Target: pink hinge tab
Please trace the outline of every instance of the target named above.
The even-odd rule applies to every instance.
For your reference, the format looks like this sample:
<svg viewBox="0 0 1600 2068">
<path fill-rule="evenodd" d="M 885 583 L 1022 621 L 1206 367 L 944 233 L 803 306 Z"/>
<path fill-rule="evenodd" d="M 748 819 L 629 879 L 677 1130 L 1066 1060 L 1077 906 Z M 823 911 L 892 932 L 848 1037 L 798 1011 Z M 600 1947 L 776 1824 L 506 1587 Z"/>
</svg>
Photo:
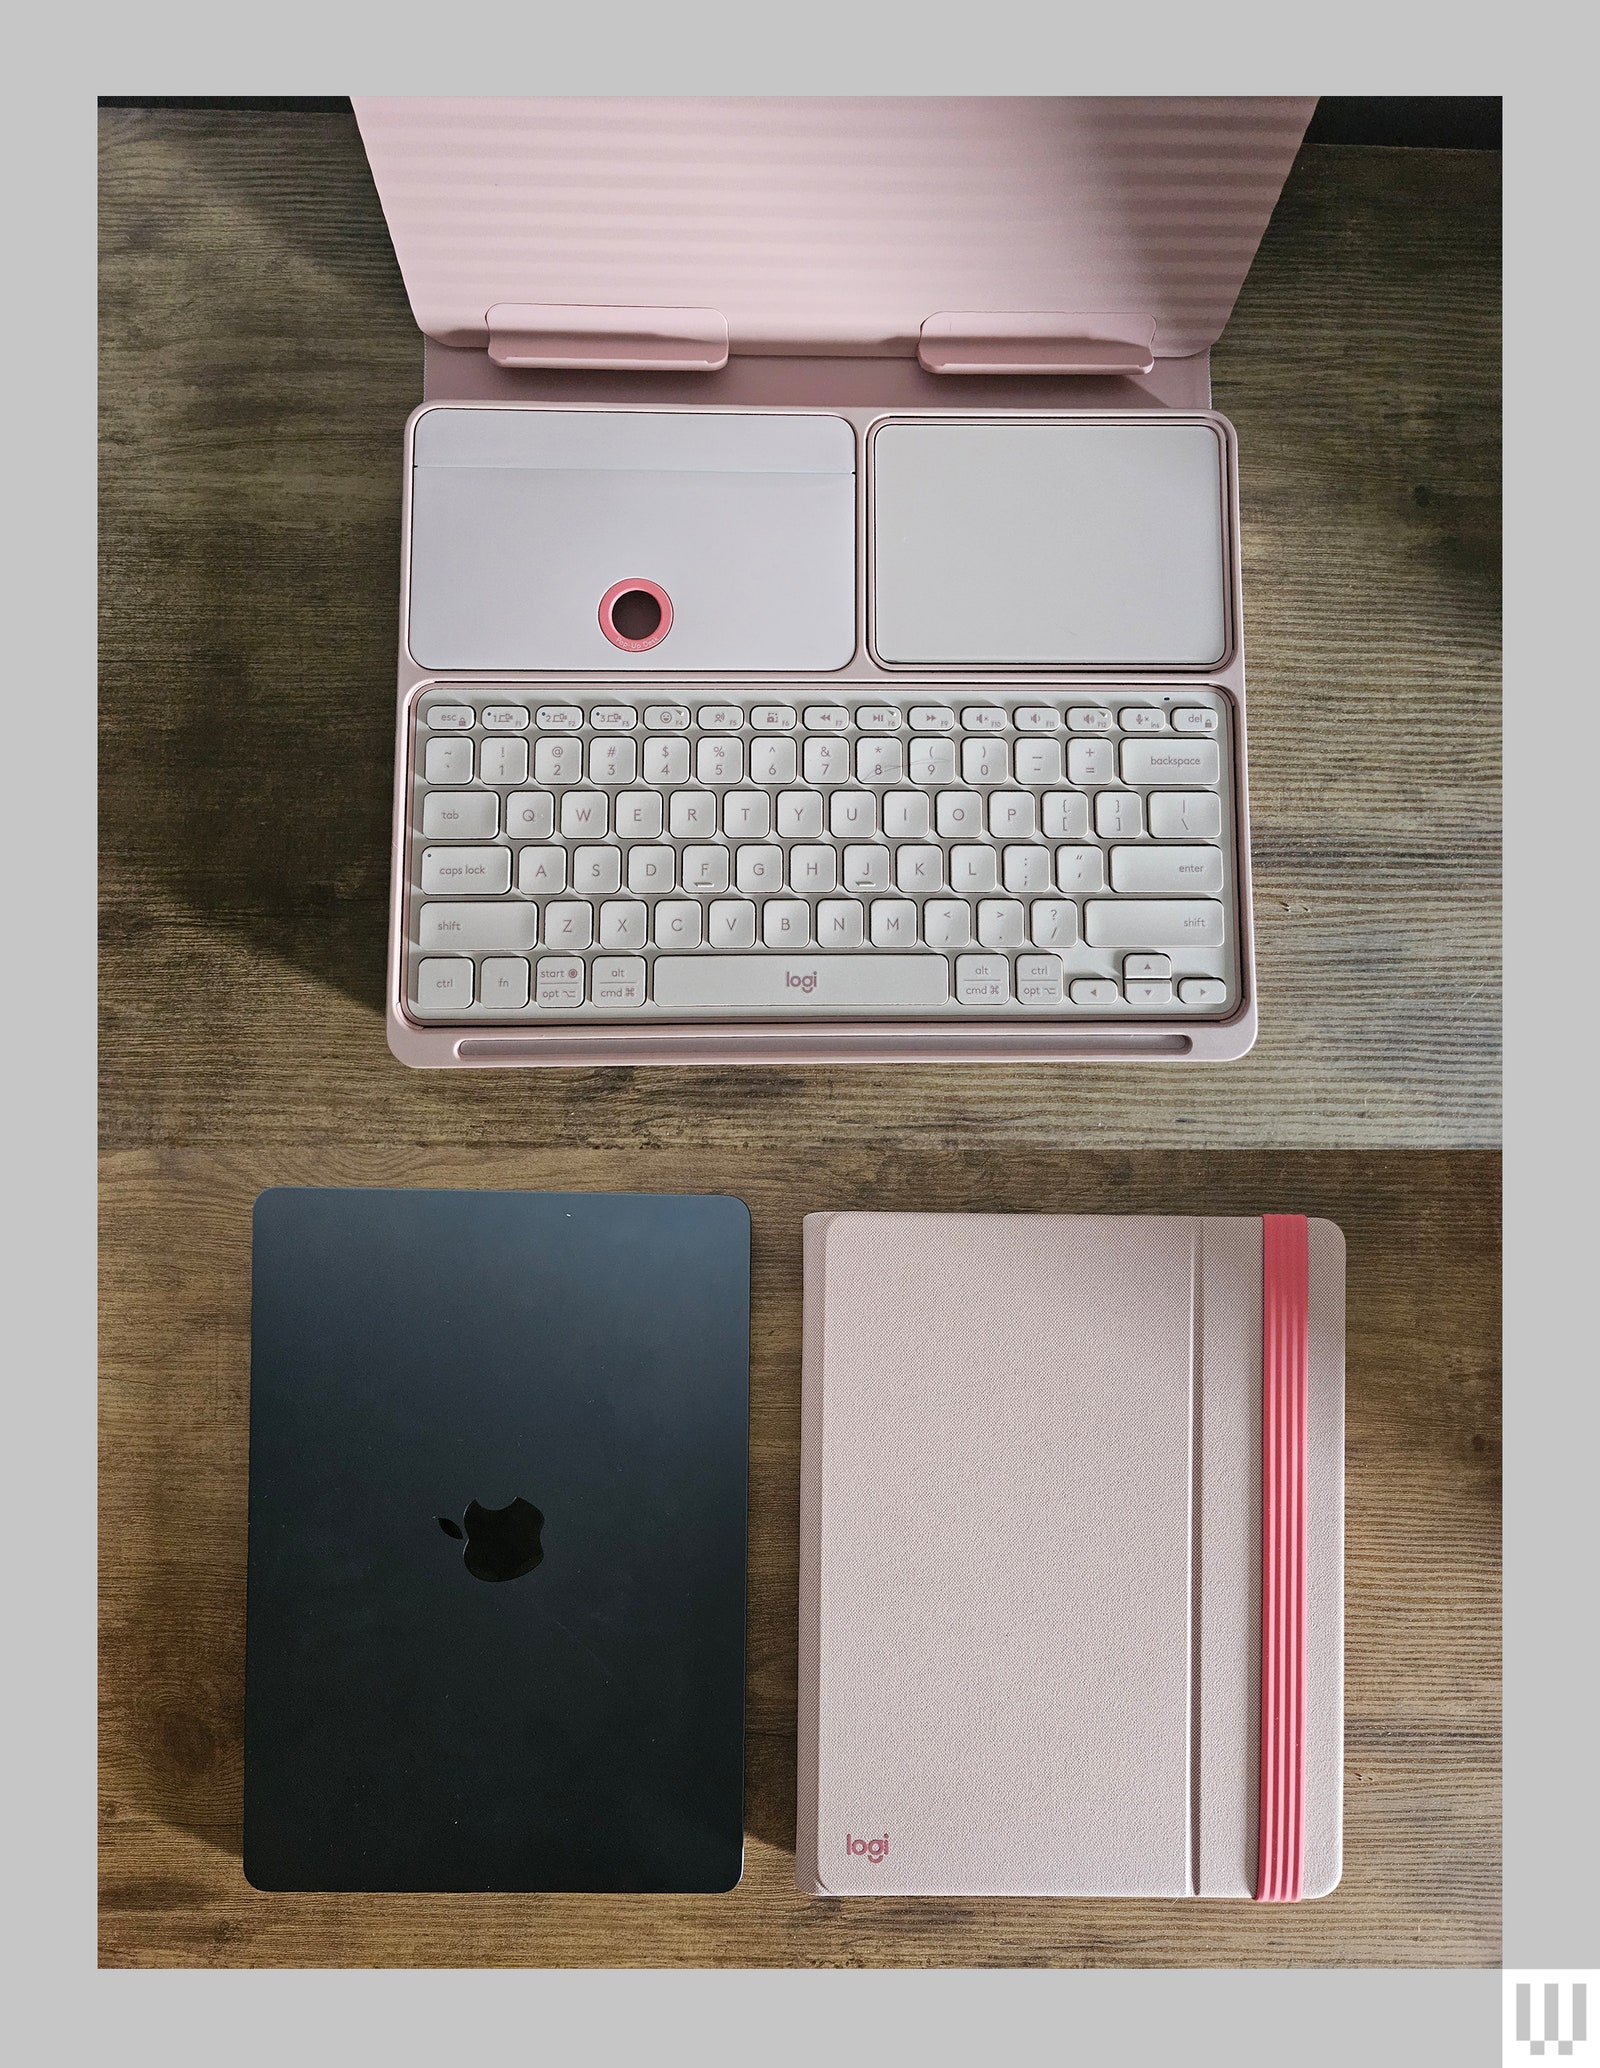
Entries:
<svg viewBox="0 0 1600 2068">
<path fill-rule="evenodd" d="M 1154 369 L 1155 317 L 1129 313 L 1088 315 L 939 313 L 926 319 L 921 328 L 917 356 L 924 369 L 934 374 L 1011 375 L 1143 375 Z"/>
<path fill-rule="evenodd" d="M 729 357 L 728 328 L 724 315 L 713 309 L 689 308 L 498 304 L 487 311 L 489 358 L 506 367 L 572 370 L 714 372 L 725 366 Z"/>
</svg>

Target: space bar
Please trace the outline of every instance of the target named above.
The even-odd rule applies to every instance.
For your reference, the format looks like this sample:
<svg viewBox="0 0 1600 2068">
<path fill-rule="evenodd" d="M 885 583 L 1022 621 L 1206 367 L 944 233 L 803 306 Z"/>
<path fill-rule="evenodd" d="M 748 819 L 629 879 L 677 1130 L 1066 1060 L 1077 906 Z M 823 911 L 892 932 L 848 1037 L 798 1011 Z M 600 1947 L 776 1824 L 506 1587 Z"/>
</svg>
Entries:
<svg viewBox="0 0 1600 2068">
<path fill-rule="evenodd" d="M 940 955 L 879 955 L 847 953 L 827 956 L 657 955 L 654 966 L 654 998 L 658 1008 L 768 1009 L 778 1011 L 833 1011 L 942 1005 L 948 997 L 948 962 Z"/>
</svg>

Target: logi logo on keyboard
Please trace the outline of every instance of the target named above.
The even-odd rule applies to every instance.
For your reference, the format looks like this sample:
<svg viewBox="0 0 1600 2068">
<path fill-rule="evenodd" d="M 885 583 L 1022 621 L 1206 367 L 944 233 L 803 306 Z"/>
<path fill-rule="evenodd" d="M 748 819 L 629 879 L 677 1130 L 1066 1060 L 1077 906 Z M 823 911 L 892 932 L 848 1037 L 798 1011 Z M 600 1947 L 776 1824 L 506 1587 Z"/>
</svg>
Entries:
<svg viewBox="0 0 1600 2068">
<path fill-rule="evenodd" d="M 889 1849 L 889 1834 L 869 1839 L 856 1837 L 846 1833 L 845 1846 L 847 1854 L 864 1857 L 873 1865 L 881 1864 L 887 1856 Z"/>
<path fill-rule="evenodd" d="M 786 987 L 810 994 L 815 990 L 817 982 L 817 971 L 798 972 L 793 969 L 787 969 L 785 975 Z"/>
</svg>

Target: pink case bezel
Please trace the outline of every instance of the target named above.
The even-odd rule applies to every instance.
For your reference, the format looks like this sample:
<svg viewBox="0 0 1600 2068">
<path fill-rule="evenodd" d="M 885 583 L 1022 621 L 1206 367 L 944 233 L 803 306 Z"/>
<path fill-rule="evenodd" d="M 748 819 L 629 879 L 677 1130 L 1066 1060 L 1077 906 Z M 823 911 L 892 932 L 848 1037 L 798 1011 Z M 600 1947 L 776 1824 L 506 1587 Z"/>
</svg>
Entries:
<svg viewBox="0 0 1600 2068">
<path fill-rule="evenodd" d="M 423 1068 L 706 1066 L 965 1061 L 992 1062 L 1233 1060 L 1249 1051 L 1257 1033 L 1241 599 L 1236 435 L 1229 421 L 1213 410 L 1162 409 L 1161 419 L 1206 423 L 1221 437 L 1229 633 L 1226 658 L 1215 667 L 1136 670 L 887 666 L 874 660 L 869 641 L 871 437 L 881 423 L 906 418 L 1108 421 L 1149 421 L 1149 410 L 955 408 L 768 406 L 770 410 L 844 417 L 858 439 L 856 649 L 848 665 L 825 676 L 760 675 L 773 692 L 814 682 L 876 684 L 886 690 L 923 677 L 981 681 L 986 688 L 1027 687 L 1047 676 L 1092 688 L 1124 684 L 1200 683 L 1228 694 L 1232 707 L 1241 1004 L 1227 1019 L 1184 1020 L 1176 1016 L 1109 1022 L 951 1024 L 886 1020 L 763 1022 L 721 1020 L 639 1025 L 519 1022 L 501 1029 L 422 1022 L 408 1014 L 405 997 L 405 951 L 408 935 L 409 752 L 415 705 L 422 689 L 459 682 L 511 687 L 572 680 L 574 670 L 428 672 L 412 659 L 408 645 L 413 457 L 416 426 L 434 408 L 627 409 L 699 414 L 716 405 L 671 405 L 654 402 L 423 401 L 405 427 L 398 679 L 386 1013 L 387 1044 L 400 1062 Z M 594 672 L 595 691 L 638 690 L 641 677 Z M 664 669 L 646 679 L 668 686 L 675 676 Z M 694 680 L 715 681 L 715 671 L 694 670 Z M 743 669 L 729 679 L 748 682 L 756 672 Z"/>
</svg>

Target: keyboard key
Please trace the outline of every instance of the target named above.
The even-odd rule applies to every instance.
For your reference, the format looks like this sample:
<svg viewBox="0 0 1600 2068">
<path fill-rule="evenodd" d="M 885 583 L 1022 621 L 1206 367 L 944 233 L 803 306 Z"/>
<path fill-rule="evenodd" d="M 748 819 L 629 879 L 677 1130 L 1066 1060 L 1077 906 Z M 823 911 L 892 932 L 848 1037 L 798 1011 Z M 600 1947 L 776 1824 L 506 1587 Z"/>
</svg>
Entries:
<svg viewBox="0 0 1600 2068">
<path fill-rule="evenodd" d="M 575 952 L 592 945 L 594 916 L 592 907 L 586 902 L 570 900 L 551 901 L 545 908 L 544 921 L 545 946 L 562 951 Z"/>
<path fill-rule="evenodd" d="M 906 769 L 907 777 L 911 782 L 931 787 L 955 782 L 955 742 L 947 738 L 913 739 L 909 744 Z"/>
<path fill-rule="evenodd" d="M 804 723 L 807 728 L 815 731 L 846 732 L 850 729 L 850 717 L 848 711 L 838 706 L 811 706 L 804 709 Z"/>
<path fill-rule="evenodd" d="M 1214 739 L 1168 739 L 1157 741 L 1125 740 L 1120 748 L 1122 781 L 1135 785 L 1214 785 L 1219 779 L 1219 744 Z"/>
<path fill-rule="evenodd" d="M 1033 902 L 1029 909 L 1029 931 L 1031 940 L 1036 947 L 1052 949 L 1070 947 L 1076 944 L 1078 936 L 1077 906 L 1068 900 L 1042 899 Z"/>
<path fill-rule="evenodd" d="M 688 729 L 691 714 L 688 707 L 677 705 L 656 705 L 645 707 L 644 722 L 647 731 L 679 731 Z"/>
<path fill-rule="evenodd" d="M 955 729 L 955 714 L 949 707 L 924 705 L 912 707 L 909 716 L 910 729 L 916 733 L 948 733 Z"/>
<path fill-rule="evenodd" d="M 422 892 L 467 893 L 485 895 L 502 895 L 509 889 L 511 856 L 510 848 L 490 847 L 435 847 L 422 849 L 420 875 Z"/>
<path fill-rule="evenodd" d="M 1046 794 L 1040 798 L 1041 830 L 1047 839 L 1081 839 L 1089 834 L 1089 800 L 1082 792 L 1060 791 Z"/>
<path fill-rule="evenodd" d="M 1178 986 L 1179 996 L 1183 1003 L 1194 1005 L 1211 1005 L 1224 1003 L 1226 999 L 1226 985 L 1222 980 L 1206 978 L 1190 978 L 1182 981 Z"/>
<path fill-rule="evenodd" d="M 1115 781 L 1115 749 L 1112 742 L 1104 740 L 1080 740 L 1071 740 L 1068 745 L 1068 777 L 1073 784 L 1102 783 Z"/>
<path fill-rule="evenodd" d="M 536 743 L 534 759 L 535 779 L 542 784 L 560 785 L 579 782 L 582 777 L 583 755 L 581 741 L 567 739 L 541 739 Z"/>
<path fill-rule="evenodd" d="M 1002 850 L 1002 881 L 1008 893 L 1024 895 L 1048 891 L 1054 887 L 1052 877 L 1052 858 L 1048 849 L 1037 845 L 1010 845 Z"/>
<path fill-rule="evenodd" d="M 679 738 L 660 738 L 645 741 L 642 759 L 642 780 L 649 784 L 665 786 L 684 783 L 689 779 L 690 752 L 689 741 Z"/>
<path fill-rule="evenodd" d="M 1010 995 L 1008 961 L 1003 955 L 961 955 L 955 962 L 956 996 L 959 1002 L 966 1005 L 985 1005 L 1008 1002 Z"/>
<path fill-rule="evenodd" d="M 1148 801 L 1149 830 L 1154 838 L 1181 838 L 1208 840 L 1220 838 L 1221 828 L 1221 800 L 1216 792 L 1153 792 Z"/>
<path fill-rule="evenodd" d="M 719 786 L 741 783 L 744 779 L 744 750 L 742 740 L 715 737 L 703 738 L 696 744 L 696 775 L 699 783 Z"/>
<path fill-rule="evenodd" d="M 472 1004 L 474 970 L 472 960 L 452 958 L 442 959 L 428 958 L 420 961 L 417 967 L 416 1005 L 421 1012 L 439 1013 L 461 1010 Z"/>
<path fill-rule="evenodd" d="M 495 784 L 518 784 L 526 781 L 528 774 L 528 741 L 520 737 L 499 737 L 483 741 L 480 750 L 480 777 L 483 782 Z"/>
<path fill-rule="evenodd" d="M 480 975 L 480 1001 L 487 1009 L 518 1010 L 528 1006 L 530 994 L 530 966 L 523 958 L 491 957 L 483 962 Z"/>
<path fill-rule="evenodd" d="M 1219 716 L 1215 710 L 1201 707 L 1180 707 L 1171 712 L 1171 720 L 1174 731 L 1185 734 L 1216 734 L 1219 729 Z"/>
<path fill-rule="evenodd" d="M 993 792 L 988 801 L 988 823 L 991 836 L 1001 840 L 1018 840 L 1031 837 L 1035 830 L 1035 802 L 1031 793 L 1019 791 Z"/>
<path fill-rule="evenodd" d="M 475 713 L 469 706 L 437 704 L 430 707 L 426 714 L 426 722 L 431 729 L 445 731 L 471 731 L 475 723 Z"/>
<path fill-rule="evenodd" d="M 1056 783 L 1062 779 L 1061 742 L 1053 740 L 1019 740 L 1014 751 L 1015 780 L 1020 784 L 1032 786 Z"/>
<path fill-rule="evenodd" d="M 589 746 L 589 782 L 610 785 L 630 783 L 636 779 L 638 754 L 637 744 L 631 737 L 592 739 Z"/>
<path fill-rule="evenodd" d="M 984 810 L 982 798 L 976 793 L 968 791 L 946 791 L 936 797 L 935 821 L 938 834 L 943 838 L 972 838 L 982 832 Z"/>
<path fill-rule="evenodd" d="M 818 946 L 831 949 L 859 948 L 864 938 L 864 908 L 858 901 L 849 899 L 825 899 L 818 904 L 816 914 L 816 937 Z"/>
<path fill-rule="evenodd" d="M 538 729 L 545 732 L 576 731 L 581 730 L 583 723 L 583 714 L 580 709 L 570 706 L 546 706 L 537 708 L 536 721 Z"/>
<path fill-rule="evenodd" d="M 856 742 L 856 780 L 862 783 L 890 783 L 899 781 L 903 776 L 904 756 L 903 743 L 898 739 L 867 738 Z"/>
<path fill-rule="evenodd" d="M 752 729 L 759 732 L 784 731 L 793 730 L 796 724 L 796 712 L 792 707 L 777 705 L 757 705 L 752 708 L 750 715 Z"/>
<path fill-rule="evenodd" d="M 669 846 L 632 846 L 627 853 L 627 881 L 630 892 L 647 895 L 664 895 L 675 888 L 676 857 L 675 850 Z"/>
<path fill-rule="evenodd" d="M 1020 902 L 1009 899 L 984 899 L 979 902 L 977 909 L 979 942 L 987 948 L 1016 948 L 1025 944 L 1026 932 L 1023 907 Z"/>
<path fill-rule="evenodd" d="M 742 709 L 736 705 L 707 705 L 700 706 L 697 723 L 703 732 L 727 732 L 741 730 L 744 721 Z"/>
<path fill-rule="evenodd" d="M 848 741 L 833 737 L 824 736 L 805 740 L 803 754 L 803 772 L 806 783 L 831 784 L 849 782 L 851 774 L 851 759 Z"/>
<path fill-rule="evenodd" d="M 732 1010 L 766 1007 L 785 1013 L 892 1010 L 943 1005 L 948 995 L 948 964 L 944 956 L 921 954 L 881 955 L 861 953 L 831 956 L 663 956 L 656 959 L 654 978 L 656 1004 L 663 1008 L 706 1008 Z"/>
<path fill-rule="evenodd" d="M 957 949 L 969 945 L 972 935 L 972 908 L 966 901 L 953 899 L 930 899 L 923 907 L 923 923 L 924 935 L 928 946 L 946 949 Z"/>
<path fill-rule="evenodd" d="M 1070 984 L 1070 999 L 1077 1004 L 1103 1006 L 1114 1005 L 1120 1001 L 1120 992 L 1116 982 L 1105 979 L 1078 979 Z"/>
<path fill-rule="evenodd" d="M 789 851 L 789 883 L 794 892 L 809 896 L 831 893 L 836 887 L 837 851 L 832 845 L 795 844 Z"/>
<path fill-rule="evenodd" d="M 585 968 L 582 958 L 540 959 L 537 965 L 535 994 L 538 1007 L 544 1009 L 573 1009 L 584 1004 Z"/>
<path fill-rule="evenodd" d="M 1102 792 L 1095 797 L 1095 831 L 1101 839 L 1137 837 L 1144 829 L 1142 800 L 1137 794 Z"/>
<path fill-rule="evenodd" d="M 724 892 L 729 888 L 730 852 L 726 846 L 715 844 L 685 846 L 681 860 L 681 885 L 684 890 L 700 895 Z"/>
<path fill-rule="evenodd" d="M 668 822 L 671 835 L 675 838 L 708 838 L 718 831 L 719 802 L 714 792 L 707 790 L 673 792 L 669 802 Z"/>
<path fill-rule="evenodd" d="M 961 780 L 968 785 L 989 785 L 1007 782 L 1010 778 L 1010 755 L 1007 743 L 1002 740 L 977 738 L 963 740 L 961 751 Z"/>
<path fill-rule="evenodd" d="M 894 864 L 896 889 L 909 895 L 925 895 L 939 890 L 943 883 L 943 853 L 938 846 L 906 844 L 896 851 Z"/>
<path fill-rule="evenodd" d="M 1004 708 L 993 706 L 971 706 L 961 709 L 961 724 L 968 732 L 983 733 L 1003 733 L 1009 730 L 1009 718 Z"/>
<path fill-rule="evenodd" d="M 436 791 L 426 795 L 423 806 L 422 831 L 426 839 L 471 839 L 492 838 L 498 831 L 498 797 L 491 792 Z"/>
<path fill-rule="evenodd" d="M 1163 732 L 1167 729 L 1165 714 L 1158 708 L 1133 706 L 1120 709 L 1117 715 L 1119 725 L 1124 732 L 1142 734 Z"/>
<path fill-rule="evenodd" d="M 609 802 L 603 794 L 589 791 L 571 791 L 562 796 L 560 803 L 560 825 L 562 836 L 568 839 L 600 839 L 608 831 Z"/>
<path fill-rule="evenodd" d="M 620 889 L 621 850 L 613 846 L 576 847 L 572 856 L 572 890 L 578 894 L 593 896 L 616 892 Z"/>
<path fill-rule="evenodd" d="M 782 889 L 784 876 L 784 850 L 776 844 L 750 843 L 735 849 L 735 881 L 740 891 L 749 894 L 764 894 Z"/>
<path fill-rule="evenodd" d="M 754 947 L 756 934 L 756 906 L 746 899 L 723 899 L 714 901 L 708 906 L 706 939 L 711 948 L 721 950 L 737 950 Z"/>
<path fill-rule="evenodd" d="M 481 722 L 484 730 L 490 732 L 523 731 L 529 727 L 529 712 L 527 707 L 512 705 L 494 705 L 483 708 Z"/>
<path fill-rule="evenodd" d="M 1017 730 L 1023 733 L 1053 732 L 1059 730 L 1061 721 L 1056 711 L 1049 706 L 1018 706 L 1013 714 L 1013 721 Z"/>
<path fill-rule="evenodd" d="M 471 781 L 473 770 L 473 742 L 469 739 L 447 738 L 428 739 L 425 746 L 424 779 L 431 784 L 463 784 Z"/>
<path fill-rule="evenodd" d="M 995 890 L 997 883 L 997 854 L 992 847 L 969 844 L 962 844 L 951 847 L 949 858 L 950 887 L 957 893 L 971 895 Z"/>
<path fill-rule="evenodd" d="M 1149 894 L 1214 895 L 1222 889 L 1222 858 L 1218 848 L 1201 846 L 1113 847 L 1110 860 L 1111 889 L 1122 893 Z"/>
<path fill-rule="evenodd" d="M 421 907 L 418 920 L 418 942 L 423 951 L 526 951 L 537 945 L 539 908 L 531 903 L 516 902 L 504 904 L 427 903 Z"/>
<path fill-rule="evenodd" d="M 633 707 L 614 705 L 599 705 L 592 709 L 590 722 L 593 730 L 601 732 L 631 730 L 638 725 L 638 711 Z"/>
<path fill-rule="evenodd" d="M 1056 849 L 1056 887 L 1064 892 L 1096 892 L 1104 889 L 1103 850 L 1093 846 L 1064 846 Z"/>
<path fill-rule="evenodd" d="M 1123 957 L 1123 981 L 1152 980 L 1165 980 L 1171 978 L 1171 958 L 1163 954 L 1134 954 Z"/>
<path fill-rule="evenodd" d="M 602 903 L 599 913 L 599 943 L 602 948 L 639 948 L 645 946 L 647 935 L 647 907 L 641 902 L 630 900 L 618 900 Z"/>
<path fill-rule="evenodd" d="M 910 948 L 916 944 L 918 914 L 916 905 L 908 900 L 877 898 L 871 903 L 869 915 L 870 934 L 874 946 Z"/>
<path fill-rule="evenodd" d="M 810 943 L 810 908 L 803 899 L 769 899 L 762 908 L 762 938 L 767 948 L 803 948 Z"/>
<path fill-rule="evenodd" d="M 770 800 L 764 791 L 730 791 L 723 799 L 723 829 L 729 838 L 748 839 L 765 839 L 770 831 L 771 809 Z"/>
<path fill-rule="evenodd" d="M 703 909 L 699 903 L 689 899 L 671 898 L 660 901 L 655 908 L 655 938 L 658 948 L 684 950 L 698 947 L 701 938 L 703 922 Z"/>
<path fill-rule="evenodd" d="M 829 830 L 835 838 L 867 839 L 877 831 L 877 798 L 872 792 L 852 791 L 835 791 L 828 801 L 828 818 Z"/>
<path fill-rule="evenodd" d="M 591 968 L 591 998 L 597 1007 L 635 1008 L 644 1005 L 646 992 L 646 965 L 639 956 L 597 958 Z"/>
<path fill-rule="evenodd" d="M 902 726 L 902 715 L 898 708 L 890 706 L 866 706 L 857 708 L 856 715 L 857 729 L 867 734 L 899 731 Z"/>
<path fill-rule="evenodd" d="M 614 826 L 618 838 L 654 840 L 660 838 L 663 827 L 663 800 L 658 791 L 620 793 L 614 801 Z"/>
<path fill-rule="evenodd" d="M 843 880 L 846 888 L 855 891 L 883 890 L 888 888 L 890 856 L 887 846 L 862 843 L 847 845 L 844 851 Z"/>
<path fill-rule="evenodd" d="M 780 793 L 777 799 L 776 826 L 779 837 L 790 839 L 816 839 L 822 834 L 822 797 L 814 792 L 794 791 Z"/>
<path fill-rule="evenodd" d="M 748 779 L 755 783 L 776 785 L 794 782 L 796 775 L 796 741 L 788 736 L 770 736 L 751 741 L 748 757 Z"/>
<path fill-rule="evenodd" d="M 1019 1003 L 1040 1006 L 1058 1005 L 1062 1002 L 1064 993 L 1062 965 L 1058 956 L 1051 954 L 1018 955 L 1016 965 L 1016 996 Z"/>
<path fill-rule="evenodd" d="M 928 837 L 929 827 L 928 799 L 925 795 L 912 791 L 897 790 L 886 792 L 883 799 L 883 830 L 885 837 L 893 840 L 908 839 L 920 840 Z"/>
<path fill-rule="evenodd" d="M 1112 716 L 1110 710 L 1100 707 L 1072 707 L 1066 714 L 1067 727 L 1070 732 L 1081 734 L 1107 733 L 1112 729 Z"/>
<path fill-rule="evenodd" d="M 1167 949 L 1189 947 L 1221 947 L 1225 940 L 1225 911 L 1221 903 L 1208 901 L 1090 901 L 1085 908 L 1085 940 L 1090 947 L 1117 949 Z"/>
<path fill-rule="evenodd" d="M 567 853 L 564 848 L 557 846 L 543 847 L 526 847 L 520 850 L 518 868 L 518 889 L 525 895 L 547 895 L 560 892 L 566 888 Z"/>
<path fill-rule="evenodd" d="M 1154 1007 L 1170 1005 L 1174 999 L 1171 982 L 1163 980 L 1138 980 L 1130 981 L 1124 980 L 1124 990 L 1127 1001 L 1132 1006 Z"/>
</svg>

